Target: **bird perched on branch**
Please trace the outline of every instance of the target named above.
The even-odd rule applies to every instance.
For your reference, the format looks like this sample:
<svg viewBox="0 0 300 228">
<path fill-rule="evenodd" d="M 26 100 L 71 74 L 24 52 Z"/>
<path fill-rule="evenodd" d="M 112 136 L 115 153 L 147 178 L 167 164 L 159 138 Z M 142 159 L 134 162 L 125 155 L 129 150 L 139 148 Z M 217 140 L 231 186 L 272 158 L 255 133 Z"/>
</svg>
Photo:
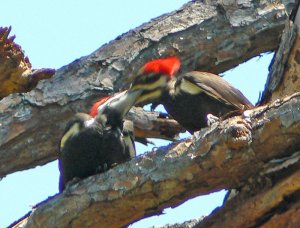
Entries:
<svg viewBox="0 0 300 228">
<path fill-rule="evenodd" d="M 123 125 L 123 135 L 126 136 L 130 137 L 131 141 L 135 141 L 147 146 L 150 144 L 154 144 L 153 142 L 148 140 L 147 138 L 141 137 L 134 135 L 134 125 L 133 121 L 126 119 L 125 118 Z M 101 107 L 104 103 L 106 101 L 111 97 L 109 96 L 107 96 L 102 98 L 93 104 L 92 109 L 91 107 L 90 112 L 89 114 L 93 117 L 97 116 L 98 110 L 101 110 Z"/>
<path fill-rule="evenodd" d="M 110 98 L 104 98 L 101 103 L 94 118 L 90 115 L 82 113 L 76 114 L 74 118 L 68 123 L 60 143 L 59 162 L 60 177 L 59 184 L 59 189 L 61 193 L 65 188 L 67 183 L 72 180 L 82 179 L 94 174 L 106 171 L 116 164 L 121 163 L 135 156 L 135 148 L 130 134 L 133 130 L 133 125 L 123 124 L 123 118 L 135 102 L 140 93 L 137 91 L 134 92 L 126 91 Z"/>
<path fill-rule="evenodd" d="M 180 60 L 176 57 L 156 59 L 148 62 L 140 69 L 134 79 L 130 89 L 134 91 L 143 88 L 144 91 L 138 99 L 136 104 L 158 103 L 163 104 L 167 112 L 185 128 L 192 133 L 206 126 L 211 121 L 211 117 L 220 117 L 232 111 L 241 111 L 253 108 L 253 104 L 238 90 L 221 77 L 211 73 L 195 71 L 182 74 L 175 77 L 174 76 L 178 71 L 180 67 Z"/>
</svg>

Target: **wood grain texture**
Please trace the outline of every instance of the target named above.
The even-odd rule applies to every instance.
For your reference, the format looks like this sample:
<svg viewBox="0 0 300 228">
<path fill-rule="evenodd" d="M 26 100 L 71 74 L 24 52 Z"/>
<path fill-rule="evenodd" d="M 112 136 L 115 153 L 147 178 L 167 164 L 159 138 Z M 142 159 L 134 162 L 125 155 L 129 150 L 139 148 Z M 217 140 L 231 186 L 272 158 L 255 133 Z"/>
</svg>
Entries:
<svg viewBox="0 0 300 228">
<path fill-rule="evenodd" d="M 28 57 L 26 57 L 20 45 L 19 45 L 14 42 L 15 36 L 9 36 L 11 31 L 11 27 L 0 27 L 0 100 L 4 97 L 12 93 L 23 92 L 27 92 L 33 89 L 37 84 L 39 80 L 50 78 L 55 73 L 55 69 L 50 69 L 48 68 L 35 70 L 30 67 L 32 67 Z"/>
<path fill-rule="evenodd" d="M 90 55 L 76 60 L 68 65 L 57 70 L 55 75 L 50 79 L 40 81 L 35 89 L 27 93 L 10 95 L 0 100 L 0 178 L 12 172 L 26 169 L 52 161 L 56 158 L 57 147 L 60 135 L 66 123 L 75 112 L 86 112 L 92 103 L 101 97 L 127 87 L 131 77 L 142 65 L 145 61 L 158 57 L 176 54 L 182 59 L 182 72 L 194 70 L 201 70 L 219 73 L 229 69 L 263 52 L 276 50 L 288 15 L 294 4 L 293 0 L 284 1 L 285 5 L 270 0 L 266 1 L 240 1 L 237 5 L 235 1 L 227 0 L 220 1 L 212 0 L 209 1 L 195 1 L 188 3 L 176 11 L 166 14 L 140 26 L 120 36 L 115 40 L 103 46 Z M 147 135 L 146 129 L 141 129 L 143 134 Z"/>
<path fill-rule="evenodd" d="M 234 117 L 202 130 L 189 139 L 169 145 L 168 147 L 160 148 L 116 167 L 103 174 L 92 176 L 72 186 L 68 190 L 41 204 L 21 223 L 26 223 L 26 227 L 100 227 L 120 227 L 143 217 L 159 213 L 165 208 L 175 206 L 194 196 L 202 195 L 226 188 L 237 188 L 251 177 L 257 178 L 272 167 L 273 159 L 288 156 L 299 150 L 300 132 L 300 94 L 296 93 L 292 96 L 276 102 L 270 105 L 257 108 L 248 113 L 250 117 L 252 127 L 248 126 L 250 122 L 240 117 Z M 284 180 L 269 191 L 257 196 L 257 200 L 246 202 L 241 206 L 247 216 L 246 208 L 254 209 L 246 222 L 236 217 L 236 225 L 255 224 L 256 219 L 278 204 L 284 197 L 300 190 L 299 170 L 290 177 Z M 228 219 L 229 225 L 232 214 Z"/>
</svg>

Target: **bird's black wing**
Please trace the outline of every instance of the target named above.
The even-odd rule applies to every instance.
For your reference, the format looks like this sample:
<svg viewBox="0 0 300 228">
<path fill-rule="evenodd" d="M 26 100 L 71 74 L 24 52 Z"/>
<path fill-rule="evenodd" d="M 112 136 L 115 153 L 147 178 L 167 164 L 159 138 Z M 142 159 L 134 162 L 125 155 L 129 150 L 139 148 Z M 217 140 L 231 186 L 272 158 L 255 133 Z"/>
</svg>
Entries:
<svg viewBox="0 0 300 228">
<path fill-rule="evenodd" d="M 250 109 L 254 107 L 251 103 L 239 90 L 234 87 L 224 79 L 221 77 L 212 73 L 204 72 L 193 71 L 182 75 L 181 80 L 186 80 L 200 88 L 204 92 L 208 95 L 227 104 L 235 106 L 238 109 L 244 110 L 245 109 Z"/>
</svg>

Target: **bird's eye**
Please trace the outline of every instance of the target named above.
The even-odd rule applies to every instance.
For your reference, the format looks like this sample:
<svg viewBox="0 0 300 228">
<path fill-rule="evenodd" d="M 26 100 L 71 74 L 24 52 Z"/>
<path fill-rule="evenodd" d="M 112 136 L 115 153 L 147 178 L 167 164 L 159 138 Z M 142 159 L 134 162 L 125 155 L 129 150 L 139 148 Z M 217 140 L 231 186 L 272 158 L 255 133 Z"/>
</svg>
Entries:
<svg viewBox="0 0 300 228">
<path fill-rule="evenodd" d="M 156 81 L 160 79 L 159 78 L 162 76 L 159 74 L 155 74 L 149 73 L 151 74 L 140 75 L 140 76 L 136 78 L 136 83 L 137 81 L 141 84 L 151 84 Z"/>
</svg>

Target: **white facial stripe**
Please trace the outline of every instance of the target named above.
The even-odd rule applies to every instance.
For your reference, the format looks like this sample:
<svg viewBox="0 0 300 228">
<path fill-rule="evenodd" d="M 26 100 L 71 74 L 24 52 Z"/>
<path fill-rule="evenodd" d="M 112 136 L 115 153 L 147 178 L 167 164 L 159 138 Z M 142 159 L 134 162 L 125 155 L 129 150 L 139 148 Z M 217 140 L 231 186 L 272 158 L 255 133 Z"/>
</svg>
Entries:
<svg viewBox="0 0 300 228">
<path fill-rule="evenodd" d="M 176 89 L 176 93 L 178 93 L 180 90 L 193 95 L 198 94 L 204 91 L 198 86 L 184 79 L 182 79 L 180 85 L 180 89 L 181 90 Z"/>
<path fill-rule="evenodd" d="M 89 127 L 90 126 L 94 123 L 95 119 L 93 118 L 84 122 L 85 127 Z"/>
<path fill-rule="evenodd" d="M 221 98 L 198 86 L 188 81 L 189 80 L 182 79 L 181 83 L 180 84 L 180 89 L 178 88 L 176 88 L 175 92 L 177 95 L 180 91 L 180 90 L 193 95 L 199 94 L 203 92 L 207 94 L 208 96 L 212 97 L 217 100 L 221 101 L 227 104 L 231 104 L 226 101 L 227 100 L 221 99 Z"/>
<path fill-rule="evenodd" d="M 150 102 L 157 98 L 159 98 L 161 96 L 161 92 L 160 90 L 156 90 L 150 93 L 147 93 L 143 95 L 138 98 L 136 104 L 142 103 L 142 102 L 146 101 L 150 101 Z"/>
<path fill-rule="evenodd" d="M 146 84 L 148 83 L 142 84 L 138 84 L 133 86 L 132 89 L 135 90 L 143 89 L 148 90 L 153 90 L 157 88 L 166 86 L 167 84 L 167 76 L 161 76 L 158 80 L 151 84 Z"/>
<path fill-rule="evenodd" d="M 64 135 L 62 139 L 61 138 L 60 148 L 63 148 L 65 144 L 65 143 L 68 139 L 74 135 L 79 132 L 80 128 L 80 127 L 79 123 L 75 123 Z"/>
<path fill-rule="evenodd" d="M 126 135 L 128 136 L 123 137 L 123 139 L 125 143 L 128 147 L 131 157 L 133 155 L 130 153 L 134 153 L 135 149 L 132 141 L 130 136 Z"/>
</svg>

